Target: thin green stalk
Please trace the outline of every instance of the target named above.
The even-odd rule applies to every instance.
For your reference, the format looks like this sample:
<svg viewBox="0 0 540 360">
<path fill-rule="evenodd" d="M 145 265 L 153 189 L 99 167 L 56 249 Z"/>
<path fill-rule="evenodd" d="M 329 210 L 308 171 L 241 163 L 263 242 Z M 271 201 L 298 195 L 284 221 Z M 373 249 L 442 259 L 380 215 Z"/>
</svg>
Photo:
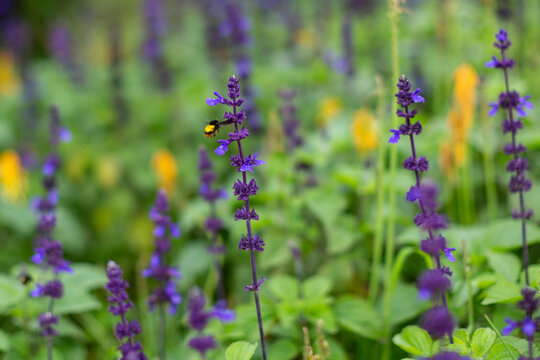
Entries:
<svg viewBox="0 0 540 360">
<path fill-rule="evenodd" d="M 385 254 L 385 289 L 383 301 L 383 327 L 385 338 L 385 342 L 382 357 L 383 360 L 390 360 L 391 350 L 391 344 L 390 340 L 391 334 L 391 309 L 393 292 L 391 283 L 394 251 L 395 223 L 395 192 L 397 157 L 397 147 L 394 146 L 390 148 L 390 169 L 388 194 L 389 204 L 389 213 Z M 398 80 L 399 74 L 398 32 L 399 8 L 399 0 L 388 0 L 389 8 L 390 11 L 389 15 L 391 27 L 392 76 L 392 83 Z M 396 101 L 392 101 L 392 114 L 396 114 L 397 109 Z M 393 115 L 393 127 L 398 128 L 398 118 Z"/>
<path fill-rule="evenodd" d="M 369 299 L 373 304 L 377 296 L 380 278 L 380 272 L 382 253 L 383 242 L 384 222 L 383 210 L 385 203 L 385 189 L 384 185 L 385 173 L 385 168 L 384 164 L 385 160 L 387 147 L 383 139 L 383 135 L 384 122 L 378 129 L 379 146 L 377 156 L 376 179 L 377 188 L 376 197 L 376 218 L 373 247 L 372 262 L 368 293 Z M 378 87 L 378 118 L 380 122 L 384 118 L 384 98 L 385 96 L 381 78 L 376 76 Z"/>
<path fill-rule="evenodd" d="M 462 241 L 463 257 L 463 261 L 465 265 L 465 273 L 468 295 L 468 304 L 467 308 L 468 316 L 468 326 L 467 328 L 470 335 L 474 328 L 474 309 L 473 292 L 471 274 L 471 266 L 464 241 Z"/>
<path fill-rule="evenodd" d="M 497 336 L 505 348 L 509 356 L 514 360 L 516 360 L 516 358 L 513 354 L 508 346 L 504 340 L 504 339 L 498 330 L 486 314 L 484 314 L 484 316 L 493 330 L 494 330 Z"/>
</svg>

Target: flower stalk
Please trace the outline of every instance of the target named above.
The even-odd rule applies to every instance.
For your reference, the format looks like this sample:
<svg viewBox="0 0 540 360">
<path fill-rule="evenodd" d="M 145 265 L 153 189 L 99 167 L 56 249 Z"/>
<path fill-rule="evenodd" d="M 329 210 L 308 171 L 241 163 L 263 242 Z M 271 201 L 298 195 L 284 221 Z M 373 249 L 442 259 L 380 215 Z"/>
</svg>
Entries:
<svg viewBox="0 0 540 360">
<path fill-rule="evenodd" d="M 251 284 L 245 286 L 245 291 L 253 292 L 256 308 L 261 345 L 263 360 L 267 360 L 266 348 L 259 295 L 259 289 L 264 281 L 264 277 L 258 278 L 256 264 L 255 251 L 263 252 L 265 244 L 262 238 L 252 230 L 251 220 L 259 220 L 259 216 L 250 205 L 250 197 L 256 195 L 258 188 L 256 181 L 252 178 L 248 183 L 247 172 L 253 173 L 254 167 L 264 164 L 264 161 L 257 159 L 258 153 L 245 155 L 242 146 L 242 140 L 248 137 L 249 133 L 245 126 L 246 114 L 244 110 L 239 110 L 245 100 L 240 97 L 240 88 L 238 78 L 234 75 L 229 78 L 227 87 L 229 99 L 223 97 L 218 92 L 214 92 L 216 98 L 209 98 L 205 101 L 211 106 L 222 104 L 232 108 L 232 112 L 225 112 L 219 126 L 233 125 L 234 131 L 228 133 L 228 139 L 218 140 L 219 146 L 214 152 L 219 155 L 224 155 L 228 150 L 229 145 L 236 142 L 238 149 L 238 153 L 230 157 L 230 164 L 242 173 L 241 180 L 237 180 L 233 186 L 234 194 L 239 201 L 244 201 L 244 205 L 235 212 L 235 220 L 245 220 L 247 235 L 241 237 L 239 244 L 239 250 L 245 250 L 249 252 L 250 258 L 252 280 Z"/>
</svg>

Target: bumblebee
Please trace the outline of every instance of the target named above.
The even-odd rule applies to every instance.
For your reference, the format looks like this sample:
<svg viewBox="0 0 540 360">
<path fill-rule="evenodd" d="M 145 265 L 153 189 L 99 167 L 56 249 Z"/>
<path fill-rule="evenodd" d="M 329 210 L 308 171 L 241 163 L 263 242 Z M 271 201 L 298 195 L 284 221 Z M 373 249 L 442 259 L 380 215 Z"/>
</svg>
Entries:
<svg viewBox="0 0 540 360">
<path fill-rule="evenodd" d="M 232 120 L 218 121 L 220 120 L 212 120 L 205 126 L 204 130 L 206 138 L 214 137 L 219 131 L 222 127 L 227 125 L 232 124 Z"/>
<path fill-rule="evenodd" d="M 18 279 L 20 283 L 24 285 L 28 285 L 31 281 L 32 283 L 32 278 L 30 274 L 23 272 L 19 275 Z"/>
<path fill-rule="evenodd" d="M 219 132 L 220 129 L 222 125 L 221 125 L 220 121 L 216 120 L 212 120 L 206 125 L 204 130 L 206 138 L 215 137 L 216 133 Z"/>
</svg>

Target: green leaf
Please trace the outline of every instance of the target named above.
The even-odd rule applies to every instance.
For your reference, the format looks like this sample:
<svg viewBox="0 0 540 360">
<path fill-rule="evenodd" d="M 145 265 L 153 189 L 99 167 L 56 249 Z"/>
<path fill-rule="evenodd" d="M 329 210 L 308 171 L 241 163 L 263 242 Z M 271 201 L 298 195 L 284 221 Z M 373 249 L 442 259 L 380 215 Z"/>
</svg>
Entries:
<svg viewBox="0 0 540 360">
<path fill-rule="evenodd" d="M 482 328 L 476 330 L 473 335 L 471 342 L 471 348 L 475 356 L 478 357 L 484 356 L 489 350 L 492 346 L 495 341 L 496 337 L 496 333 L 492 329 L 488 328 Z"/>
<path fill-rule="evenodd" d="M 95 296 L 90 293 L 90 291 L 97 288 L 101 288 L 106 284 L 107 280 L 106 276 L 103 270 L 95 266 L 88 264 L 73 264 L 73 274 L 67 274 L 62 277 L 62 281 L 64 285 L 64 296 L 55 302 L 55 313 L 60 314 L 66 314 L 83 313 L 89 311 L 100 309 L 103 305 Z"/>
<path fill-rule="evenodd" d="M 298 289 L 299 287 L 298 280 L 290 276 L 286 275 L 277 275 L 272 277 L 269 283 L 269 291 L 276 297 L 282 300 L 289 300 L 298 298 Z"/>
<path fill-rule="evenodd" d="M 346 329 L 363 337 L 374 339 L 378 339 L 382 337 L 382 331 L 380 319 L 380 316 L 370 303 L 364 299 L 347 296 L 338 300 L 335 305 L 335 313 L 339 325 Z"/>
<path fill-rule="evenodd" d="M 514 283 L 508 281 L 503 279 L 499 279 L 497 283 L 488 289 L 487 292 L 486 298 L 482 301 L 482 305 L 487 305 L 497 303 L 513 303 L 518 301 L 521 297 L 520 290 L 519 286 Z"/>
<path fill-rule="evenodd" d="M 512 346 L 507 344 L 508 350 L 503 343 L 497 343 L 493 345 L 486 357 L 485 360 L 515 360 L 519 357 L 520 353 L 516 348 Z"/>
<path fill-rule="evenodd" d="M 10 307 L 17 304 L 24 298 L 25 294 L 25 289 L 23 285 L 16 280 L 3 274 L 0 274 L 0 312 L 3 312 Z"/>
<path fill-rule="evenodd" d="M 226 350 L 225 355 L 226 360 L 250 360 L 254 354 L 257 347 L 256 343 L 252 344 L 244 341 L 239 341 L 231 344 Z"/>
<path fill-rule="evenodd" d="M 287 360 L 294 359 L 300 352 L 299 348 L 296 344 L 289 340 L 282 339 L 270 344 L 268 352 L 270 360 Z"/>
<path fill-rule="evenodd" d="M 419 327 L 414 325 L 404 328 L 400 333 L 395 335 L 392 339 L 395 345 L 399 347 L 403 350 L 413 355 L 422 356 L 430 356 L 432 352 L 433 341 L 427 332 Z"/>
<path fill-rule="evenodd" d="M 487 253 L 488 262 L 495 272 L 503 277 L 507 280 L 511 282 L 515 282 L 519 275 L 521 267 L 521 262 L 519 258 L 515 255 L 511 253 L 503 253 L 492 251 Z"/>
<path fill-rule="evenodd" d="M 314 276 L 304 281 L 302 285 L 303 291 L 303 297 L 308 299 L 326 295 L 330 291 L 332 287 L 332 283 L 328 278 L 320 276 Z"/>
<path fill-rule="evenodd" d="M 7 334 L 1 330 L 0 331 L 0 351 L 3 352 L 7 352 L 10 348 L 10 343 L 9 338 Z"/>
</svg>

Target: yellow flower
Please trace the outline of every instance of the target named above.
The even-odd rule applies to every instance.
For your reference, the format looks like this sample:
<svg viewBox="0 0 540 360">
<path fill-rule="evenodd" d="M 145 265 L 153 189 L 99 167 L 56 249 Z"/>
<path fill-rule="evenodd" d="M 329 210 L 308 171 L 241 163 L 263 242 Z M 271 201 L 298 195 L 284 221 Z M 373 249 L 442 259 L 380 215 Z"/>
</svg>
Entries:
<svg viewBox="0 0 540 360">
<path fill-rule="evenodd" d="M 172 193 L 176 184 L 177 176 L 177 167 L 175 159 L 173 155 L 166 149 L 162 149 L 157 151 L 154 155 L 152 159 L 151 164 L 157 176 L 159 184 L 159 187 L 165 189 L 169 195 Z"/>
<path fill-rule="evenodd" d="M 324 99 L 319 103 L 317 118 L 317 121 L 320 126 L 325 127 L 337 117 L 342 111 L 342 104 L 340 100 L 334 97 L 328 97 Z"/>
<path fill-rule="evenodd" d="M 16 202 L 20 200 L 24 199 L 28 184 L 28 177 L 26 172 L 21 163 L 18 153 L 13 150 L 6 150 L 0 154 L 0 184 L 3 196 L 12 202 Z"/>
<path fill-rule="evenodd" d="M 467 143 L 470 131 L 473 124 L 477 93 L 478 77 L 474 69 L 469 64 L 462 64 L 455 69 L 454 76 L 455 81 L 453 105 L 447 117 L 447 124 L 450 131 L 450 142 L 442 145 L 440 151 L 441 163 L 444 171 L 452 182 L 455 178 L 455 173 L 457 169 L 465 165 L 467 157 Z"/>
<path fill-rule="evenodd" d="M 19 91 L 20 85 L 20 80 L 16 72 L 15 63 L 13 55 L 9 52 L 5 50 L 0 50 L 0 94 L 7 96 L 15 94 Z"/>
<path fill-rule="evenodd" d="M 460 133 L 459 135 L 463 138 L 467 137 L 468 133 L 473 122 L 475 106 L 476 104 L 476 90 L 478 82 L 478 77 L 474 69 L 469 64 L 463 64 L 458 66 L 454 72 L 455 83 L 454 92 L 454 110 L 458 113 L 460 125 L 459 129 Z"/>
<path fill-rule="evenodd" d="M 376 148 L 378 144 L 377 130 L 375 118 L 367 109 L 360 109 L 354 113 L 354 120 L 350 128 L 356 148 L 359 152 L 364 153 L 370 152 Z"/>
</svg>

